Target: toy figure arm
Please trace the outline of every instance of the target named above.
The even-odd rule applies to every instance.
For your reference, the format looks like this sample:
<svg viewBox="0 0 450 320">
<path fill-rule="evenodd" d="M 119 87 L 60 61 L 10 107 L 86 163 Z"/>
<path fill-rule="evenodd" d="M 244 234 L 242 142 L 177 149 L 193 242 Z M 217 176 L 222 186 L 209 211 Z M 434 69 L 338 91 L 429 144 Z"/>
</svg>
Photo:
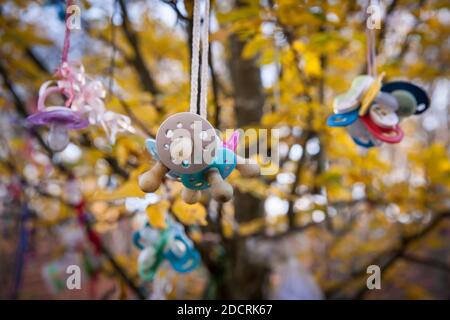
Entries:
<svg viewBox="0 0 450 320">
<path fill-rule="evenodd" d="M 139 186 L 142 191 L 148 193 L 156 191 L 159 187 L 163 179 L 165 174 L 169 171 L 159 160 L 153 167 L 152 169 L 142 174 L 139 178 Z"/>
</svg>

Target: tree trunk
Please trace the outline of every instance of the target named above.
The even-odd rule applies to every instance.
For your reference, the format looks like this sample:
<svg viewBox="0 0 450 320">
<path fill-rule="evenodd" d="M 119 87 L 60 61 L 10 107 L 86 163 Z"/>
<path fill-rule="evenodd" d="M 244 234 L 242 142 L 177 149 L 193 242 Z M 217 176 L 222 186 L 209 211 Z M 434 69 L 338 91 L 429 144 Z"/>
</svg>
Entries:
<svg viewBox="0 0 450 320">
<path fill-rule="evenodd" d="M 254 262 L 246 246 L 246 240 L 237 238 L 225 240 L 224 246 L 225 252 L 223 280 L 218 289 L 219 298 L 230 299 L 264 299 L 264 289 L 267 279 L 269 270 L 267 266 Z M 237 127 L 240 128 L 260 123 L 263 112 L 264 94 L 261 82 L 260 71 L 254 59 L 248 60 L 242 58 L 242 52 L 245 45 L 236 35 L 232 35 L 229 40 L 230 52 L 229 68 L 234 92 L 235 110 L 237 121 Z M 262 201 L 248 194 L 241 193 L 235 189 L 234 203 L 236 220 L 240 223 L 252 220 L 264 214 Z"/>
</svg>

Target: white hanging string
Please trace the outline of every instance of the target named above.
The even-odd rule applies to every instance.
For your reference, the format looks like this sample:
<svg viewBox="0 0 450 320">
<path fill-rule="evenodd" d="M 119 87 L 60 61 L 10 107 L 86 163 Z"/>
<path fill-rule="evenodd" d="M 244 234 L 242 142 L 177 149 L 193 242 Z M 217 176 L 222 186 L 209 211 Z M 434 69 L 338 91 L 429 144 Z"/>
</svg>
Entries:
<svg viewBox="0 0 450 320">
<path fill-rule="evenodd" d="M 200 108 L 199 112 L 200 116 L 206 119 L 207 115 L 207 103 L 208 69 L 209 32 L 209 18 L 210 2 L 209 0 L 205 0 L 205 7 L 203 28 L 201 30 L 201 15 L 200 0 L 194 0 L 193 19 L 192 44 L 191 76 L 190 107 L 190 112 L 197 113 L 198 82 L 199 70 L 200 68 Z M 201 67 L 200 64 L 200 40 L 202 42 Z"/>
<path fill-rule="evenodd" d="M 200 43 L 200 36 L 199 32 L 201 20 L 200 19 L 200 12 L 199 1 L 196 0 L 194 1 L 193 16 L 192 44 L 191 61 L 191 79 L 190 84 L 191 88 L 190 95 L 190 112 L 197 113 L 198 82 L 199 59 Z"/>
<path fill-rule="evenodd" d="M 201 75 L 200 108 L 200 116 L 206 119 L 207 117 L 207 104 L 208 82 L 208 62 L 209 40 L 209 18 L 210 4 L 210 0 L 205 0 L 205 9 L 204 22 L 201 37 L 202 45 L 201 68 L 200 77 Z"/>
</svg>

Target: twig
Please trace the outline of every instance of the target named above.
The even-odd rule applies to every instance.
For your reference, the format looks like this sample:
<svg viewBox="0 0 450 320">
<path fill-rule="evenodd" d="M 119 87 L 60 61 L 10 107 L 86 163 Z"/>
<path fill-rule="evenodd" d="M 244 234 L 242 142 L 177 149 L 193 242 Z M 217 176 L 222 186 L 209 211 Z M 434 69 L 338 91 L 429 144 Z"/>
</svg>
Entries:
<svg viewBox="0 0 450 320">
<path fill-rule="evenodd" d="M 177 20 L 179 20 L 183 22 L 184 23 L 190 20 L 189 19 L 189 18 L 183 15 L 177 6 L 177 1 L 169 0 L 160 0 L 164 3 L 170 6 L 175 12 L 177 16 Z"/>
<path fill-rule="evenodd" d="M 156 85 L 155 81 L 154 81 L 142 55 L 139 44 L 139 39 L 135 32 L 132 29 L 130 23 L 127 6 L 124 0 L 118 0 L 121 9 L 123 20 L 122 28 L 130 46 L 132 47 L 134 54 L 133 64 L 141 80 L 141 83 L 144 89 L 156 97 L 160 92 Z M 160 108 L 159 105 L 155 107 Z"/>
<path fill-rule="evenodd" d="M 294 173 L 295 175 L 295 179 L 291 187 L 290 192 L 290 196 L 294 196 L 296 192 L 297 187 L 300 181 L 300 177 L 306 160 L 306 153 L 304 152 L 301 159 L 297 161 L 296 169 Z M 289 200 L 289 204 L 287 213 L 289 226 L 291 227 L 295 227 L 295 222 L 294 205 L 295 203 L 293 199 Z M 305 130 L 299 138 L 298 142 L 301 146 L 303 150 L 305 150 L 306 144 L 311 137 L 313 136 L 313 132 L 309 130 Z"/>
<path fill-rule="evenodd" d="M 387 252 L 384 252 L 372 259 L 371 261 L 361 268 L 351 273 L 349 278 L 334 286 L 334 287 L 326 291 L 326 296 L 330 298 L 334 297 L 338 291 L 344 288 L 352 281 L 356 278 L 359 278 L 366 274 L 366 266 L 371 265 L 380 265 L 381 273 L 385 273 L 394 263 L 399 258 L 403 256 L 411 243 L 424 237 L 436 227 L 443 219 L 450 218 L 450 210 L 445 212 L 437 213 L 435 219 L 420 231 L 410 236 L 403 237 L 399 248 L 393 249 Z M 365 282 L 360 287 L 352 298 L 355 299 L 359 299 L 363 298 L 367 291 L 367 288 Z"/>
<path fill-rule="evenodd" d="M 212 55 L 212 50 L 209 50 L 208 55 L 208 61 L 211 74 L 212 91 L 213 95 L 212 96 L 215 108 L 215 119 L 214 123 L 216 128 L 220 129 L 220 113 L 221 107 L 219 101 L 219 86 L 220 86 L 216 72 L 214 67 Z"/>
<path fill-rule="evenodd" d="M 408 260 L 407 261 L 419 264 L 429 267 L 436 268 L 446 272 L 450 272 L 450 265 L 447 264 L 438 260 L 430 258 L 424 258 L 416 256 L 411 254 L 406 254 L 406 253 L 401 256 L 402 259 Z"/>
<path fill-rule="evenodd" d="M 129 105 L 122 99 L 118 97 L 118 99 L 121 105 L 130 118 L 131 118 L 148 137 L 153 138 L 153 137 L 152 133 L 148 130 L 147 126 L 137 117 L 136 116 Z"/>
</svg>

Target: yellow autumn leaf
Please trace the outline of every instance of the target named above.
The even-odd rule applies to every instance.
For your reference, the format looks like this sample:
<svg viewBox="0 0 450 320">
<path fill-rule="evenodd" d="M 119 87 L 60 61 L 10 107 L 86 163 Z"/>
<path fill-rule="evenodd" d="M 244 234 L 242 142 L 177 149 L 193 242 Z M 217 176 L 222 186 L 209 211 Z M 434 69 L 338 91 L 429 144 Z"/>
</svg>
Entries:
<svg viewBox="0 0 450 320">
<path fill-rule="evenodd" d="M 227 238 L 231 238 L 233 235 L 234 231 L 233 224 L 230 220 L 224 219 L 223 219 L 221 224 L 223 235 Z"/>
<path fill-rule="evenodd" d="M 318 55 L 314 52 L 310 51 L 306 51 L 303 55 L 304 61 L 304 70 L 307 76 L 317 76 L 315 77 L 321 76 L 322 72 L 320 59 Z"/>
<path fill-rule="evenodd" d="M 128 150 L 124 144 L 120 143 L 118 143 L 116 147 L 116 153 L 118 162 L 120 166 L 124 166 L 125 165 L 128 158 L 129 153 Z"/>
<path fill-rule="evenodd" d="M 252 58 L 257 55 L 262 51 L 262 48 L 266 48 L 268 45 L 268 40 L 261 35 L 257 35 L 254 37 L 249 41 L 248 41 L 243 50 L 242 54 L 243 58 L 249 59 Z"/>
<path fill-rule="evenodd" d="M 172 211 L 181 222 L 186 225 L 191 225 L 196 224 L 205 225 L 207 224 L 206 217 L 207 212 L 205 208 L 202 204 L 198 203 L 190 205 L 186 203 L 180 199 L 177 199 L 172 207 Z"/>
<path fill-rule="evenodd" d="M 239 226 L 238 231 L 241 236 L 247 236 L 255 233 L 261 230 L 265 225 L 265 219 L 263 218 L 257 218 L 245 223 L 241 223 Z"/>
<path fill-rule="evenodd" d="M 142 197 L 146 194 L 140 190 L 136 180 L 130 180 L 112 192 L 110 192 L 103 190 L 94 193 L 93 198 L 97 201 L 109 201 L 127 198 L 130 197 Z"/>
<path fill-rule="evenodd" d="M 196 243 L 198 243 L 202 241 L 203 234 L 202 233 L 200 230 L 191 230 L 189 233 L 189 235 L 190 239 L 194 241 Z"/>
<path fill-rule="evenodd" d="M 128 180 L 128 181 L 123 184 L 118 188 L 111 192 L 104 190 L 100 190 L 93 193 L 92 199 L 96 201 L 108 201 L 122 199 L 129 197 L 141 197 L 145 196 L 145 192 L 141 191 L 138 185 L 138 176 L 142 173 L 149 168 L 148 164 L 145 164 L 132 171 Z"/>
<path fill-rule="evenodd" d="M 165 200 L 164 200 L 154 205 L 150 205 L 146 210 L 147 217 L 149 222 L 152 227 L 160 229 L 165 229 L 167 226 L 165 218 L 166 217 L 166 213 L 170 205 L 169 201 Z"/>
<path fill-rule="evenodd" d="M 304 43 L 298 40 L 297 40 L 292 44 L 292 48 L 300 54 L 304 53 L 305 51 L 305 47 L 306 47 Z"/>
</svg>

